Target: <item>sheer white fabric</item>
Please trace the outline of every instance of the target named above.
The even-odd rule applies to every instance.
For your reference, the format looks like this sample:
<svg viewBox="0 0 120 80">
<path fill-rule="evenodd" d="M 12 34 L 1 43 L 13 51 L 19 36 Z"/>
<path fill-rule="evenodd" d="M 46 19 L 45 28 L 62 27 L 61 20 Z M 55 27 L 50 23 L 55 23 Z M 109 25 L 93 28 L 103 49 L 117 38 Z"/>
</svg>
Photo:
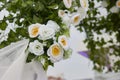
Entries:
<svg viewBox="0 0 120 80">
<path fill-rule="evenodd" d="M 23 40 L 21 41 L 20 41 L 16 43 L 14 43 L 2 49 L 0 49 L 0 80 L 47 80 L 46 74 L 42 67 L 41 63 L 37 62 L 34 61 L 30 63 L 26 63 L 26 60 L 28 53 L 25 51 L 28 45 L 29 41 L 30 40 Z"/>
</svg>

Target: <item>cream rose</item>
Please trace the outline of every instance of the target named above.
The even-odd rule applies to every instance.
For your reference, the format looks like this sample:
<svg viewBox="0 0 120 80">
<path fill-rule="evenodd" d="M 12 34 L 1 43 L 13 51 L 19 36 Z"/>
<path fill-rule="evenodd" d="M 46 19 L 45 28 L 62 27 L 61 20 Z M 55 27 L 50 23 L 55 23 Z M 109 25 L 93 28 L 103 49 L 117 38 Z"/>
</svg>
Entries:
<svg viewBox="0 0 120 80">
<path fill-rule="evenodd" d="M 50 58 L 50 59 L 53 63 L 56 62 L 61 61 L 59 60 L 63 59 L 63 54 L 64 52 L 60 45 L 58 43 L 54 43 L 56 44 L 51 45 L 47 52 L 47 53 Z"/>
<path fill-rule="evenodd" d="M 63 0 L 63 2 L 66 8 L 70 8 L 72 5 L 72 0 Z"/>
<path fill-rule="evenodd" d="M 119 0 L 116 2 L 116 5 L 119 9 L 120 7 L 120 0 Z"/>
<path fill-rule="evenodd" d="M 64 35 L 60 36 L 58 38 L 58 43 L 66 50 L 69 48 L 68 41 L 67 37 Z"/>
<path fill-rule="evenodd" d="M 40 28 L 39 37 L 39 39 L 44 40 L 46 40 L 54 37 L 55 33 L 55 30 L 54 29 L 49 27 L 44 26 Z"/>
<path fill-rule="evenodd" d="M 39 34 L 39 29 L 41 26 L 41 24 L 37 23 L 35 24 L 33 24 L 28 27 L 29 36 L 32 38 L 34 38 L 38 36 Z"/>
<path fill-rule="evenodd" d="M 35 42 L 30 42 L 29 47 L 29 51 L 34 54 L 37 55 L 42 55 L 44 52 L 43 48 L 43 44 L 41 43 L 37 40 L 33 41 Z"/>
<path fill-rule="evenodd" d="M 88 9 L 89 4 L 88 6 L 88 0 L 80 0 L 81 7 L 85 9 L 87 12 Z"/>
</svg>

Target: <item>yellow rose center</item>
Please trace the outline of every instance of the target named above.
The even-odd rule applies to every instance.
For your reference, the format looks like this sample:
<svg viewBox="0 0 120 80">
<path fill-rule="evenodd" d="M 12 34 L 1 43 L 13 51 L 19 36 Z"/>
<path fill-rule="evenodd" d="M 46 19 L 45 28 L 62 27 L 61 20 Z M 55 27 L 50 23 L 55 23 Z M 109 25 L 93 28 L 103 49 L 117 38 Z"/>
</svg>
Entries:
<svg viewBox="0 0 120 80">
<path fill-rule="evenodd" d="M 70 0 L 67 0 L 68 4 L 70 4 Z"/>
<path fill-rule="evenodd" d="M 120 8 L 120 0 L 117 4 Z"/>
<path fill-rule="evenodd" d="M 65 39 L 63 38 L 62 37 L 61 42 L 65 47 L 66 45 L 67 44 Z"/>
<path fill-rule="evenodd" d="M 36 25 L 32 30 L 32 35 L 35 36 L 36 36 L 39 31 L 39 29 Z"/>
<path fill-rule="evenodd" d="M 58 45 L 56 45 L 52 47 L 52 52 L 53 56 L 58 56 L 60 53 L 60 49 Z"/>
<path fill-rule="evenodd" d="M 84 7 L 88 6 L 86 5 L 86 1 L 83 0 Z"/>
<path fill-rule="evenodd" d="M 78 22 L 80 17 L 78 16 L 77 15 L 74 19 L 74 23 L 77 23 Z"/>
</svg>

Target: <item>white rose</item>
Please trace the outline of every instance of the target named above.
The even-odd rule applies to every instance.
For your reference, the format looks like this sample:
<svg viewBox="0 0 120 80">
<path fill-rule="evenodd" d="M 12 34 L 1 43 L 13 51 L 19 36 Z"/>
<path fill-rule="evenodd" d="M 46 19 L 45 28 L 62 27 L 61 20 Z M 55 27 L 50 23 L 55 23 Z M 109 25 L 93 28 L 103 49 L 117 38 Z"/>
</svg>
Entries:
<svg viewBox="0 0 120 80">
<path fill-rule="evenodd" d="M 55 30 L 49 27 L 44 26 L 40 28 L 39 36 L 40 34 L 39 39 L 43 40 L 46 40 L 54 37 L 55 34 Z"/>
<path fill-rule="evenodd" d="M 44 52 L 42 42 L 41 44 L 38 40 L 34 40 L 36 41 L 30 43 L 29 46 L 29 51 L 34 54 L 37 55 L 42 55 Z"/>
<path fill-rule="evenodd" d="M 88 5 L 88 0 L 80 0 L 81 7 L 85 9 L 87 12 L 88 8 L 89 4 Z"/>
<path fill-rule="evenodd" d="M 64 52 L 60 45 L 58 43 L 54 43 L 56 44 L 51 45 L 47 52 L 47 53 L 50 58 L 50 59 L 53 63 L 56 62 L 61 61 L 59 60 L 63 59 L 63 56 Z"/>
<path fill-rule="evenodd" d="M 107 1 L 102 1 L 101 6 L 103 7 L 107 7 L 108 5 Z"/>
<path fill-rule="evenodd" d="M 119 12 L 119 8 L 115 6 L 113 6 L 110 10 L 111 13 L 118 13 Z"/>
<path fill-rule="evenodd" d="M 60 27 L 55 21 L 49 20 L 47 23 L 46 27 L 50 27 L 50 28 L 54 29 L 54 31 L 58 32 L 60 29 Z"/>
<path fill-rule="evenodd" d="M 63 2 L 66 8 L 70 8 L 72 5 L 72 0 L 63 0 Z"/>
<path fill-rule="evenodd" d="M 81 17 L 79 13 L 74 13 L 71 18 L 71 23 L 75 26 L 79 24 L 82 18 Z"/>
<path fill-rule="evenodd" d="M 64 35 L 60 36 L 58 38 L 58 43 L 66 50 L 69 48 L 68 41 L 67 37 Z"/>
<path fill-rule="evenodd" d="M 116 5 L 119 9 L 120 7 L 120 0 L 119 0 L 116 2 Z"/>
<path fill-rule="evenodd" d="M 29 36 L 32 38 L 34 38 L 38 36 L 39 34 L 39 29 L 41 26 L 41 24 L 37 23 L 35 24 L 33 24 L 28 27 Z"/>
<path fill-rule="evenodd" d="M 62 18 L 63 18 L 63 17 L 66 13 L 65 14 L 64 10 L 59 10 L 58 12 L 58 16 Z"/>
</svg>

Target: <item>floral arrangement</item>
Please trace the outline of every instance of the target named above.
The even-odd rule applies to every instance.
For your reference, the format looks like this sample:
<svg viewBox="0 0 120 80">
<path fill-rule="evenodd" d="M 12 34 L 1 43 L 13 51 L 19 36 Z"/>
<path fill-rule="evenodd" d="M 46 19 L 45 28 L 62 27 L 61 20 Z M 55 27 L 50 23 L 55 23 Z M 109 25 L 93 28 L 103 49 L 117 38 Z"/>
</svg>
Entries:
<svg viewBox="0 0 120 80">
<path fill-rule="evenodd" d="M 69 31 L 71 26 L 78 26 L 80 23 L 85 17 L 88 10 L 88 0 L 26 0 L 28 1 L 22 0 L 1 0 L 0 3 L 0 7 L 1 13 L 4 12 L 8 13 L 1 18 L 0 23 L 0 48 L 2 48 L 14 42 L 24 39 L 28 39 L 30 40 L 29 45 L 27 49 L 29 52 L 28 59 L 27 57 L 27 62 L 29 62 L 33 60 L 33 59 L 39 61 L 43 64 L 44 69 L 47 69 L 49 65 L 54 65 L 52 64 L 61 60 L 69 58 L 69 57 L 72 52 L 71 48 L 69 47 L 69 43 L 68 39 L 70 36 Z"/>
</svg>

